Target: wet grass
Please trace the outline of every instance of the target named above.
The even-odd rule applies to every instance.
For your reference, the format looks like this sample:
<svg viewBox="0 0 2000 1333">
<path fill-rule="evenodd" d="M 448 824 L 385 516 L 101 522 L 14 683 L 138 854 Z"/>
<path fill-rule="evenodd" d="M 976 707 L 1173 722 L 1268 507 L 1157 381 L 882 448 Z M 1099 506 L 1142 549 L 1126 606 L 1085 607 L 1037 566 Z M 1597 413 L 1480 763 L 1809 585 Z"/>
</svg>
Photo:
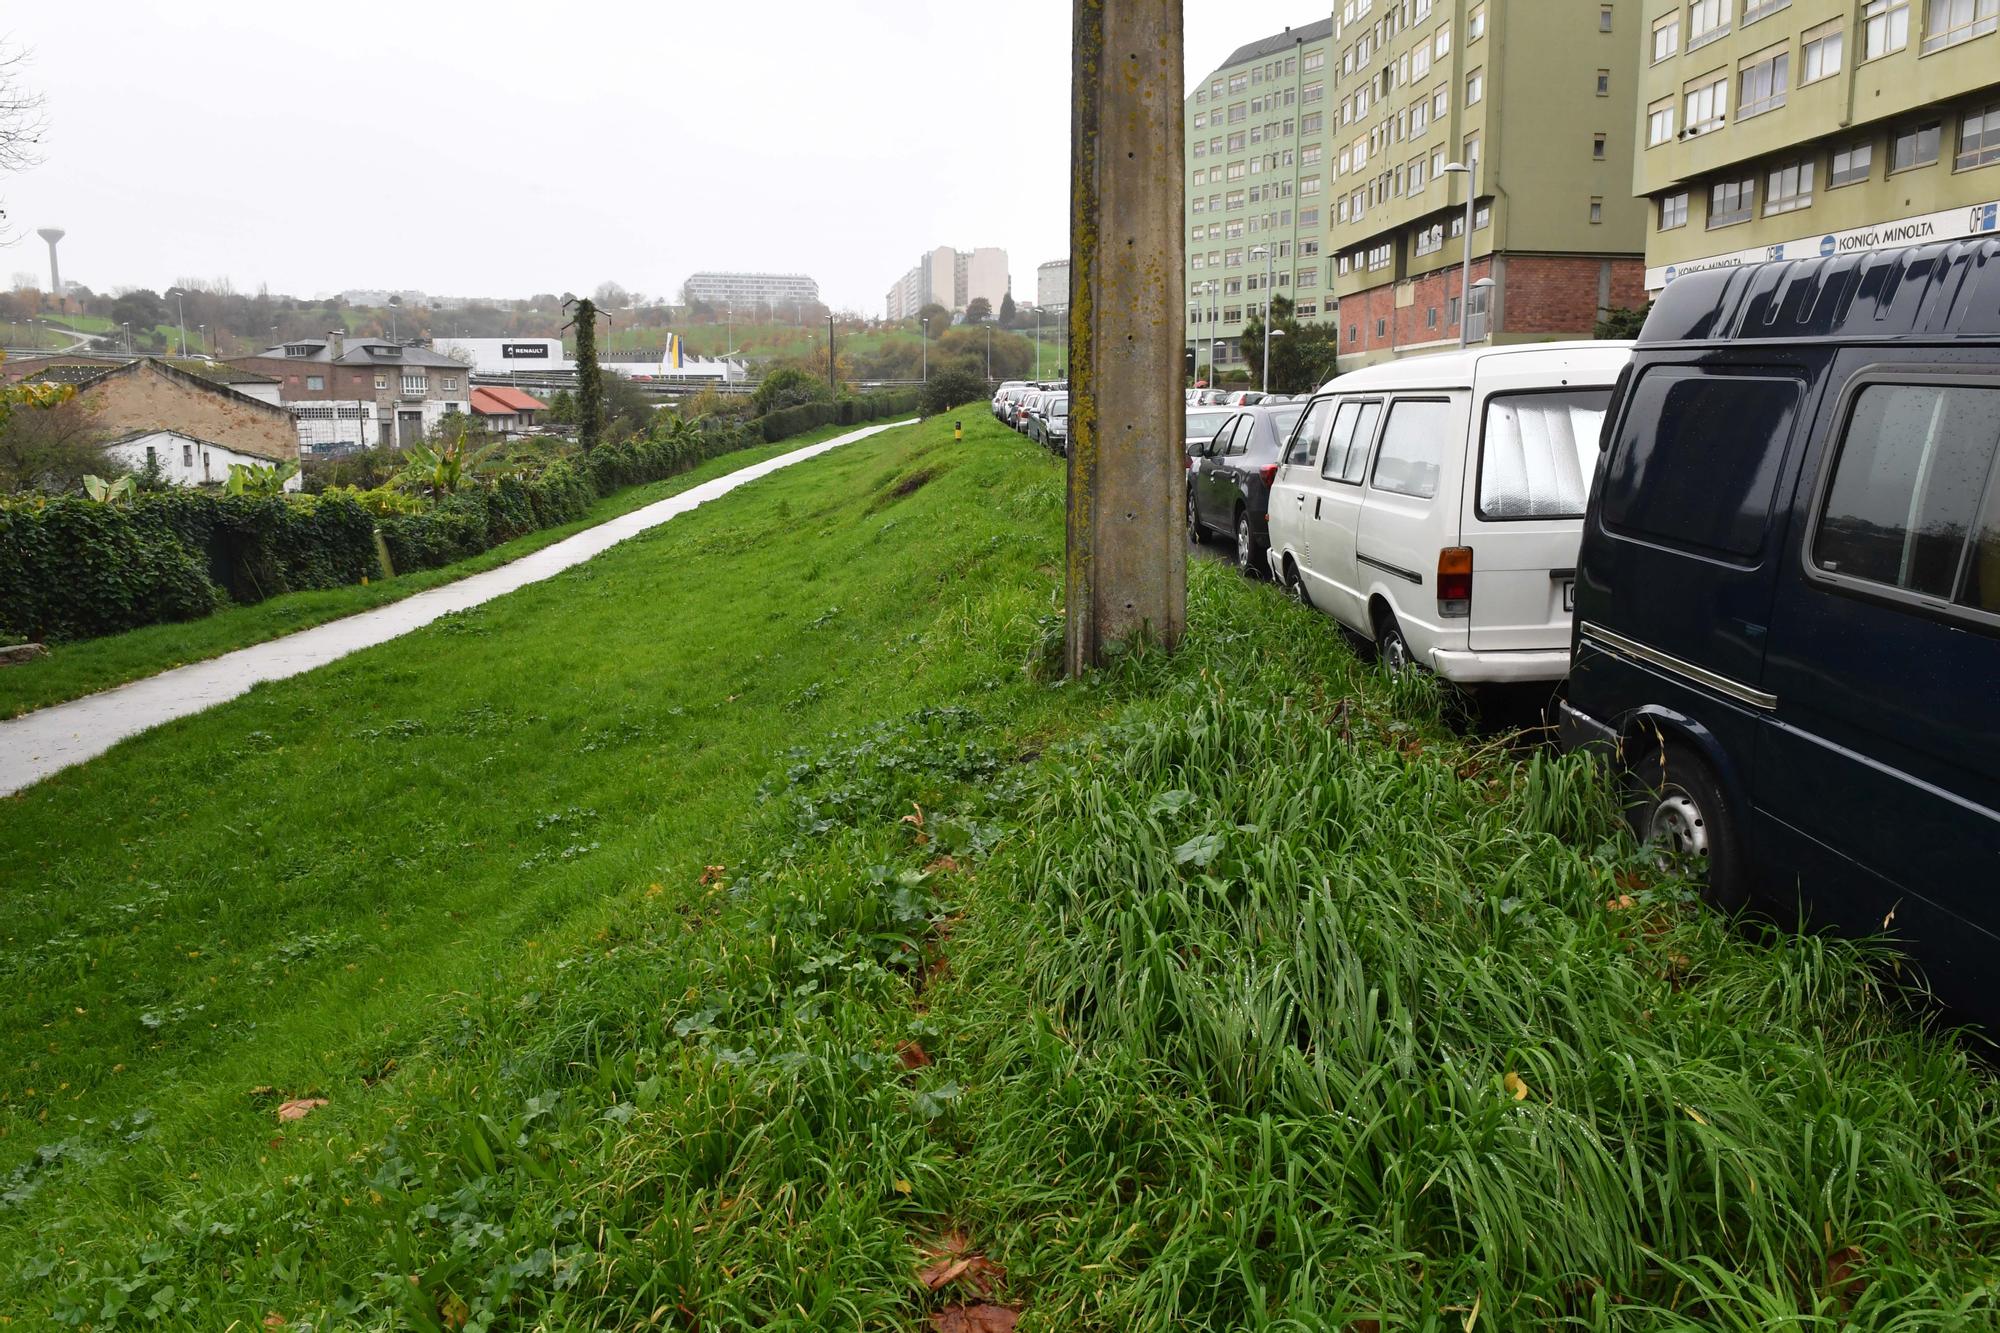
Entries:
<svg viewBox="0 0 2000 1333">
<path fill-rule="evenodd" d="M 1060 469 L 1046 455 L 982 420 L 954 447 L 946 423 L 895 431 L 771 477 L 542 585 L 145 737 L 0 805 L 0 1070 L 0 1306 L 29 1326 L 372 1329 L 912 1328 L 970 1291 L 917 1278 L 955 1233 L 1005 1272 L 990 1299 L 1025 1310 L 1023 1329 L 1987 1329 L 2000 1317 L 2000 1113 L 1994 1081 L 1957 1041 L 1914 1020 L 1878 948 L 1733 932 L 1629 844 L 1602 779 L 1585 764 L 1453 737 L 1434 691 L 1384 682 L 1309 612 L 1210 563 L 1193 570 L 1190 643 L 1174 658 L 1141 652 L 1082 684 L 1048 680 L 1060 552 Z M 304 1120 L 278 1121 L 282 1100 L 325 1097 Z"/>
<path fill-rule="evenodd" d="M 850 428 L 827 427 L 772 445 L 759 446 L 711 459 L 684 475 L 626 489 L 599 501 L 582 520 L 533 532 L 446 567 L 417 571 L 364 585 L 290 593 L 248 606 L 231 605 L 198 621 L 156 625 L 90 640 L 50 646 L 49 656 L 18 666 L 0 668 L 0 718 L 12 717 L 373 608 L 505 564 L 596 525 L 767 458 L 831 438 Z"/>
</svg>

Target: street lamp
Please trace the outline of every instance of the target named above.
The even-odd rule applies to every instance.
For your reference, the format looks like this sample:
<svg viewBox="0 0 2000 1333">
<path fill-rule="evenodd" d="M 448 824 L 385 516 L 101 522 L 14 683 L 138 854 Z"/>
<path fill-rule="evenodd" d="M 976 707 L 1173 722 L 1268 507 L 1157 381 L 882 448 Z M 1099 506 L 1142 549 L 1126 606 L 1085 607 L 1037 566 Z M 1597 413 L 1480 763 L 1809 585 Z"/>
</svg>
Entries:
<svg viewBox="0 0 2000 1333">
<path fill-rule="evenodd" d="M 131 326 L 129 322 L 121 322 L 120 327 L 124 330 L 128 356 L 135 354 L 132 337 Z"/>
<path fill-rule="evenodd" d="M 209 348 L 209 343 L 207 329 L 205 324 L 198 324 L 198 330 L 200 337 L 200 341 L 204 348 Z M 214 359 L 212 349 L 208 354 L 211 360 Z"/>
<path fill-rule="evenodd" d="M 1250 254 L 1253 259 L 1261 253 L 1266 261 L 1266 281 L 1264 289 L 1263 312 L 1264 342 L 1262 364 L 1262 392 L 1269 394 L 1270 345 L 1271 337 L 1272 246 L 1262 245 L 1252 248 Z"/>
<path fill-rule="evenodd" d="M 1487 293 L 1496 286 L 1495 281 L 1489 277 L 1482 277 L 1472 283 L 1471 290 L 1481 293 L 1483 304 L 1487 301 Z M 1469 319 L 1470 311 L 1470 304 L 1468 300 L 1465 314 Z M 1483 330 L 1482 339 L 1486 336 Z"/>
<path fill-rule="evenodd" d="M 992 368 L 992 327 L 989 323 L 986 328 L 987 336 L 987 376 L 989 384 L 993 381 Z"/>
<path fill-rule="evenodd" d="M 928 326 L 930 321 L 929 317 L 923 317 L 921 321 L 923 332 L 922 344 L 923 362 L 922 379 L 927 385 L 928 375 L 927 363 L 928 359 Z"/>
<path fill-rule="evenodd" d="M 177 307 L 177 322 L 179 334 L 179 355 L 184 359 L 189 355 L 185 330 L 184 289 L 177 286 L 174 290 Z"/>
<path fill-rule="evenodd" d="M 1467 345 L 1467 330 L 1469 322 L 1474 211 L 1476 157 L 1468 155 L 1468 163 L 1450 162 L 1441 169 L 1446 173 L 1466 175 L 1465 211 L 1462 244 L 1461 302 L 1458 343 L 1461 349 Z"/>
<path fill-rule="evenodd" d="M 1041 332 L 1042 310 L 1038 304 L 1036 310 L 1036 373 L 1035 378 L 1039 382 L 1041 378 Z"/>
</svg>

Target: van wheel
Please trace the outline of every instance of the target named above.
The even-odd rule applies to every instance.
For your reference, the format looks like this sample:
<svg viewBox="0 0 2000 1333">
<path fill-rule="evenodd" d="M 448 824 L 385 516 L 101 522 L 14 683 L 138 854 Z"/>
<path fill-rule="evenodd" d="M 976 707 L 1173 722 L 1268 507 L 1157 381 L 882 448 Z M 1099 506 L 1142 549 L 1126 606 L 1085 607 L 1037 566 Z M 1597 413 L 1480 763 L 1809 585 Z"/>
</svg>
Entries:
<svg viewBox="0 0 2000 1333">
<path fill-rule="evenodd" d="M 1241 575 L 1254 579 L 1258 576 L 1259 555 L 1247 515 L 1239 512 L 1236 518 L 1235 530 L 1236 544 L 1236 562 Z"/>
<path fill-rule="evenodd" d="M 1193 544 L 1199 545 L 1202 540 L 1202 532 L 1199 522 L 1195 495 L 1191 491 L 1186 498 L 1186 516 L 1188 540 Z"/>
<path fill-rule="evenodd" d="M 1384 612 L 1377 625 L 1376 646 L 1378 658 L 1391 674 L 1399 675 L 1414 668 L 1416 664 L 1413 654 L 1393 614 Z"/>
<path fill-rule="evenodd" d="M 1311 606 L 1310 597 L 1294 559 L 1289 554 L 1283 560 L 1282 579 L 1285 592 L 1295 601 L 1303 605 Z"/>
<path fill-rule="evenodd" d="M 1689 746 L 1670 741 L 1637 764 L 1628 774 L 1634 795 L 1630 815 L 1640 841 L 1656 847 L 1663 866 L 1678 865 L 1704 884 L 1704 898 L 1719 910 L 1734 914 L 1748 904 L 1748 890 L 1734 821 L 1714 772 Z"/>
</svg>

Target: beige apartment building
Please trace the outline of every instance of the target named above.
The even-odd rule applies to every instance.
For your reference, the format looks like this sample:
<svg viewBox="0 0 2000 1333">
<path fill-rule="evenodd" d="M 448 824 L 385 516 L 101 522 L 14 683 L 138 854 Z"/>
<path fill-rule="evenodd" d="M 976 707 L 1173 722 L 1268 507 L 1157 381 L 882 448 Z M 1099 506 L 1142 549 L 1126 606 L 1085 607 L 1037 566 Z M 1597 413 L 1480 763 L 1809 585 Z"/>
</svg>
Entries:
<svg viewBox="0 0 2000 1333">
<path fill-rule="evenodd" d="M 1290 297 L 1301 322 L 1328 322 L 1334 317 L 1323 248 L 1327 222 L 1333 22 L 1329 19 L 1276 33 L 1238 48 L 1197 87 L 1184 106 L 1187 337 L 1196 354 L 1199 377 L 1208 378 L 1211 362 L 1225 370 L 1243 363 L 1239 342 L 1245 319 L 1265 309 L 1269 290 Z"/>
<path fill-rule="evenodd" d="M 2000 0 L 1654 0 L 1645 7 L 1634 188 L 1649 204 L 1646 287 L 1654 293 L 1679 273 L 1764 261 L 1885 248 L 1994 232 L 2000 213 Z"/>
<path fill-rule="evenodd" d="M 1643 20 L 1638 0 L 1342 0 L 1335 18 L 1327 159 L 1329 230 L 1323 267 L 1340 308 L 1342 369 L 1458 344 L 1463 256 L 1467 165 L 1473 193 L 1473 300 L 1467 339 L 1499 343 L 1589 336 L 1598 317 L 1612 308 L 1641 304 L 1646 208 L 1631 192 L 1632 119 L 1638 100 L 1637 32 Z"/>
</svg>

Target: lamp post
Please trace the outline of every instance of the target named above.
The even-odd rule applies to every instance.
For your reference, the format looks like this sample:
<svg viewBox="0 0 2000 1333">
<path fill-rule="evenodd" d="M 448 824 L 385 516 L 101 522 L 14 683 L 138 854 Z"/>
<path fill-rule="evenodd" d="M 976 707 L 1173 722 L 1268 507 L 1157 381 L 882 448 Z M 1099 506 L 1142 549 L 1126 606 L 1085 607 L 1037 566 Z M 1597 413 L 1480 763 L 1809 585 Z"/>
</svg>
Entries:
<svg viewBox="0 0 2000 1333">
<path fill-rule="evenodd" d="M 210 347 L 207 328 L 205 324 L 197 325 L 200 336 L 200 340 L 205 350 Z M 214 359 L 212 349 L 208 353 L 212 361 Z"/>
<path fill-rule="evenodd" d="M 992 365 L 992 327 L 989 323 L 986 330 L 987 334 L 987 376 L 989 384 L 993 382 Z"/>
<path fill-rule="evenodd" d="M 1041 378 L 1041 324 L 1042 314 L 1041 307 L 1037 304 L 1036 311 L 1036 373 L 1035 378 L 1039 382 Z"/>
<path fill-rule="evenodd" d="M 1445 165 L 1442 171 L 1452 174 L 1463 174 L 1466 179 L 1466 196 L 1462 245 L 1461 300 L 1458 343 L 1461 349 L 1467 345 L 1467 330 L 1469 325 L 1475 186 L 1476 157 L 1468 155 L 1468 163 L 1451 162 Z"/>
<path fill-rule="evenodd" d="M 922 379 L 927 385 L 928 375 L 927 365 L 928 359 L 928 335 L 929 317 L 922 317 L 921 322 L 923 331 L 922 344 L 923 362 Z"/>
<path fill-rule="evenodd" d="M 1261 391 L 1268 395 L 1269 388 L 1270 347 L 1272 318 L 1271 305 L 1273 249 L 1268 244 L 1251 248 L 1250 254 L 1254 258 L 1261 252 L 1266 261 L 1266 282 L 1264 287 L 1263 314 L 1264 345 L 1263 350 Z"/>
<path fill-rule="evenodd" d="M 188 349 L 185 328 L 184 295 L 184 289 L 176 287 L 174 293 L 176 297 L 177 313 L 177 321 L 179 336 L 179 355 L 183 358 L 188 357 Z"/>
<path fill-rule="evenodd" d="M 128 356 L 134 354 L 131 326 L 129 322 L 121 322 L 121 327 L 125 334 Z"/>
</svg>

